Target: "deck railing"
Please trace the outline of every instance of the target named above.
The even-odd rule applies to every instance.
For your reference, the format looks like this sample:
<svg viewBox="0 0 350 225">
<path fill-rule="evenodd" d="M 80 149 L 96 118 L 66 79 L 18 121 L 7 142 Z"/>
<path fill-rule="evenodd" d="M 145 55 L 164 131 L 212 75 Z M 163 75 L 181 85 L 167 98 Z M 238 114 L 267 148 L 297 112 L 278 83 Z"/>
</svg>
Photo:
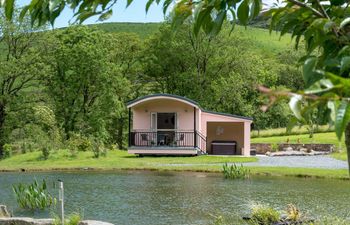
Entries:
<svg viewBox="0 0 350 225">
<path fill-rule="evenodd" d="M 152 131 L 132 131 L 130 133 L 129 146 L 142 147 L 177 147 L 182 148 L 180 147 L 198 148 L 204 152 L 206 148 L 206 140 L 205 136 L 196 131 L 156 131 L 158 132 Z"/>
</svg>

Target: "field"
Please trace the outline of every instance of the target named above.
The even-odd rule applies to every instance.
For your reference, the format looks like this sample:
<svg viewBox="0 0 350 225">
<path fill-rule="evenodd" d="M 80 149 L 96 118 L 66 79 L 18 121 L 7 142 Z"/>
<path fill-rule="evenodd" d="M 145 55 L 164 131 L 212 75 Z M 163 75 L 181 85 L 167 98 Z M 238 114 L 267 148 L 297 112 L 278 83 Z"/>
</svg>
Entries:
<svg viewBox="0 0 350 225">
<path fill-rule="evenodd" d="M 133 33 L 137 34 L 140 38 L 144 39 L 155 33 L 159 28 L 161 25 L 161 23 L 101 23 L 99 24 L 94 25 L 90 25 L 88 26 L 96 28 L 109 32 L 118 32 Z"/>
<path fill-rule="evenodd" d="M 251 133 L 251 137 L 256 138 L 264 137 L 281 136 L 297 135 L 304 134 L 308 134 L 310 133 L 307 126 L 300 126 L 302 127 L 297 127 L 293 128 L 288 134 L 286 128 L 278 128 L 263 130 L 257 131 L 259 130 L 253 130 Z M 330 132 L 334 131 L 334 128 L 327 125 L 322 125 L 317 128 L 314 133 L 317 133 Z"/>
<path fill-rule="evenodd" d="M 246 38 L 253 41 L 253 45 L 249 46 L 249 48 L 254 49 L 261 54 L 271 56 L 276 56 L 278 53 L 287 49 L 292 49 L 291 46 L 293 46 L 293 42 L 290 37 L 291 36 L 286 35 L 281 38 L 278 34 L 274 32 L 270 33 L 269 30 L 259 28 L 251 27 L 246 28 L 242 26 L 237 25 L 233 31 L 235 35 Z M 151 35 L 157 32 L 162 23 L 100 23 L 102 24 L 90 25 L 89 26 L 109 32 L 121 32 L 134 33 L 138 35 L 141 39 L 145 39 Z"/>
</svg>

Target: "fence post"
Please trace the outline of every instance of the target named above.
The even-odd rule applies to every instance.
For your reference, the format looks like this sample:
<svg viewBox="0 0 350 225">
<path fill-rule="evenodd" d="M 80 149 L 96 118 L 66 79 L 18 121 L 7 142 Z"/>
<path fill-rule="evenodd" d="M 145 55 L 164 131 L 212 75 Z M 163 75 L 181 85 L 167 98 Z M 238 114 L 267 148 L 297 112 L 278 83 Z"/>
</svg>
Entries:
<svg viewBox="0 0 350 225">
<path fill-rule="evenodd" d="M 59 185 L 59 201 L 61 204 L 61 219 L 62 225 L 64 225 L 64 188 L 63 181 L 59 180 L 58 179 Z"/>
</svg>

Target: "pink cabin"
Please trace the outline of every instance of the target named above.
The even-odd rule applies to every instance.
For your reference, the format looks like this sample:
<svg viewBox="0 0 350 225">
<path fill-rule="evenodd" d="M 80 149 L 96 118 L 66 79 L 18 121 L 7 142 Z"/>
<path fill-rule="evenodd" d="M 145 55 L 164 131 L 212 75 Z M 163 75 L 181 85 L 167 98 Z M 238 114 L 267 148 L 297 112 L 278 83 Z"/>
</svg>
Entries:
<svg viewBox="0 0 350 225">
<path fill-rule="evenodd" d="M 127 104 L 129 111 L 129 143 L 128 152 L 132 154 L 145 155 L 196 155 L 203 154 L 226 155 L 239 155 L 250 156 L 250 132 L 252 120 L 251 118 L 229 114 L 208 111 L 201 108 L 197 102 L 181 96 L 166 94 L 154 94 L 135 99 Z"/>
</svg>

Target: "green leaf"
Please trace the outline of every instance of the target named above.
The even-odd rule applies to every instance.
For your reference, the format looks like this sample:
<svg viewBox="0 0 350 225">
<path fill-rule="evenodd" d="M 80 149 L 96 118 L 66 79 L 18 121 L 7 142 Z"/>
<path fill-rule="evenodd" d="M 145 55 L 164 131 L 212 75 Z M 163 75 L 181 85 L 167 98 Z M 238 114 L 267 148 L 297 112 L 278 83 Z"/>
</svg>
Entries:
<svg viewBox="0 0 350 225">
<path fill-rule="evenodd" d="M 130 4 L 134 1 L 132 0 L 127 0 L 127 2 L 126 9 L 129 5 L 130 7 Z"/>
<path fill-rule="evenodd" d="M 217 15 L 214 21 L 213 26 L 211 32 L 210 31 L 211 36 L 216 36 L 220 31 L 223 23 L 226 17 L 226 13 L 227 14 L 226 10 L 221 10 Z"/>
<path fill-rule="evenodd" d="M 193 26 L 194 34 L 197 35 L 198 35 L 199 32 L 201 27 L 202 27 L 203 23 L 207 21 L 209 17 L 210 20 L 211 7 L 207 8 L 203 10 L 202 9 L 203 4 L 201 4 L 197 6 L 194 13 L 195 19 L 194 25 Z"/>
<path fill-rule="evenodd" d="M 248 0 L 244 0 L 239 6 L 237 12 L 237 16 L 239 20 L 243 25 L 247 25 L 248 20 L 249 16 L 249 7 Z"/>
<path fill-rule="evenodd" d="M 336 117 L 336 109 L 334 101 L 328 101 L 327 104 L 327 108 L 330 109 L 331 112 L 330 115 L 331 120 L 334 122 Z"/>
<path fill-rule="evenodd" d="M 85 11 L 87 12 L 83 12 L 79 14 L 77 19 L 78 19 L 80 23 L 82 23 L 87 19 L 97 14 L 96 12 L 91 12 Z"/>
<path fill-rule="evenodd" d="M 253 0 L 252 4 L 251 5 L 251 13 L 250 18 L 252 19 L 258 16 L 260 12 L 262 5 L 261 6 L 261 1 L 259 0 Z"/>
<path fill-rule="evenodd" d="M 342 136 L 346 126 L 348 123 L 350 118 L 350 114 L 349 110 L 350 108 L 347 100 L 342 100 L 337 110 L 336 115 L 335 124 L 335 128 L 336 134 L 339 140 L 341 140 Z"/>
<path fill-rule="evenodd" d="M 29 6 L 25 6 L 25 8 L 24 6 L 20 12 L 19 19 L 22 20 L 25 16 L 28 10 L 29 10 Z"/>
<path fill-rule="evenodd" d="M 163 4 L 163 14 L 167 14 L 166 13 L 169 7 L 172 2 L 172 0 L 165 0 Z"/>
<path fill-rule="evenodd" d="M 148 2 L 146 4 L 146 14 L 148 12 L 150 7 L 154 1 L 155 0 L 148 0 Z"/>
<path fill-rule="evenodd" d="M 304 64 L 303 67 L 303 76 L 305 83 L 306 87 L 308 87 L 310 86 L 319 80 L 323 78 L 323 74 L 317 71 L 316 72 L 317 58 L 315 57 L 310 57 L 306 59 Z"/>
<path fill-rule="evenodd" d="M 8 20 L 12 20 L 12 17 L 14 9 L 14 0 L 7 0 L 4 2 L 5 14 L 5 15 Z"/>
<path fill-rule="evenodd" d="M 350 23 L 350 17 L 349 17 L 345 19 L 340 23 L 340 28 L 343 28 Z"/>
<path fill-rule="evenodd" d="M 347 57 L 343 57 L 341 60 L 340 70 L 341 72 L 342 73 L 349 69 L 350 67 L 350 56 L 345 56 Z"/>
<path fill-rule="evenodd" d="M 112 15 L 113 13 L 113 10 L 111 9 L 106 12 L 100 15 L 99 19 L 97 20 L 102 21 L 109 19 Z"/>
<path fill-rule="evenodd" d="M 302 120 L 302 117 L 300 112 L 301 110 L 301 104 L 302 96 L 297 94 L 294 94 L 291 98 L 289 104 L 290 107 L 292 111 L 297 119 Z"/>
</svg>

